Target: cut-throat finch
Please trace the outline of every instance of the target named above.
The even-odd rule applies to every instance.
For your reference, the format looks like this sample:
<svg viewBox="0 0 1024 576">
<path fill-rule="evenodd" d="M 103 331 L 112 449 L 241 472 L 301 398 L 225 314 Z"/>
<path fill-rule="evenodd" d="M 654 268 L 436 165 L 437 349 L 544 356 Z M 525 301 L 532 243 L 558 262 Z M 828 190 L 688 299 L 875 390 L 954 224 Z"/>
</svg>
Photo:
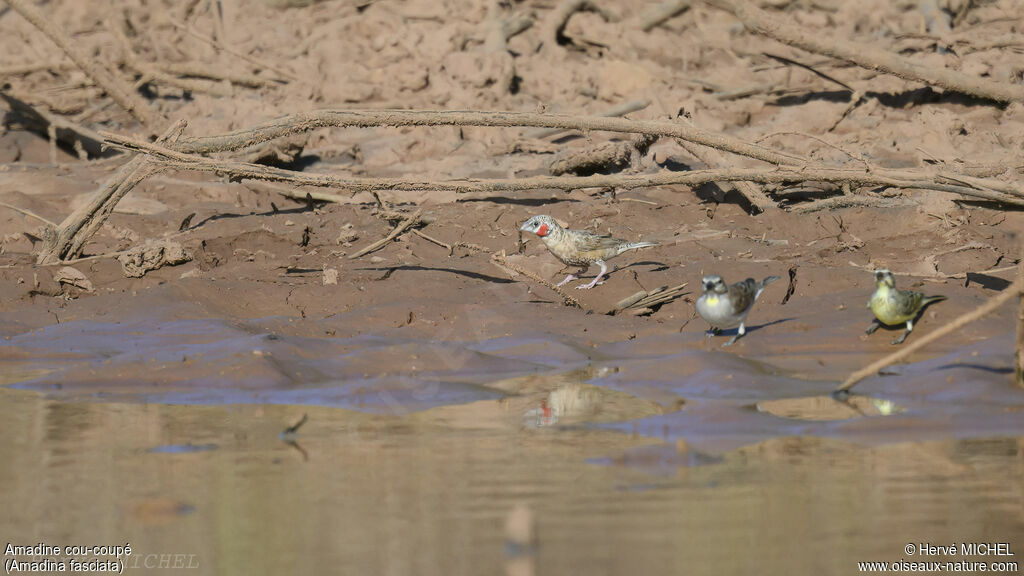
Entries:
<svg viewBox="0 0 1024 576">
<path fill-rule="evenodd" d="M 608 272 L 606 261 L 627 251 L 646 247 L 657 246 L 656 242 L 631 242 L 621 239 L 595 234 L 588 231 L 566 229 L 559 225 L 551 216 L 539 215 L 530 218 L 520 227 L 521 231 L 534 233 L 539 236 L 549 251 L 565 265 L 579 267 L 582 274 L 592 263 L 600 266 L 600 272 L 589 284 L 578 286 L 577 289 L 589 289 L 604 282 L 600 281 Z M 575 274 L 570 274 L 557 286 L 561 286 L 577 278 Z"/>
</svg>

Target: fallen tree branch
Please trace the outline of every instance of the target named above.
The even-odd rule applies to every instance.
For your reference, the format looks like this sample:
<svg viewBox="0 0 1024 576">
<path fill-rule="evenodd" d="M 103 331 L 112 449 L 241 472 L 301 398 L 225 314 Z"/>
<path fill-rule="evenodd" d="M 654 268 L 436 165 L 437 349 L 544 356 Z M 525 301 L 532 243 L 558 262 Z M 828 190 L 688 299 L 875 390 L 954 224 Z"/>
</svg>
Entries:
<svg viewBox="0 0 1024 576">
<path fill-rule="evenodd" d="M 96 59 L 85 54 L 73 45 L 73 40 L 55 25 L 53 20 L 45 16 L 28 0 L 6 0 L 13 10 L 19 13 L 52 41 L 94 82 L 99 86 L 120 106 L 131 114 L 143 125 L 153 125 L 153 112 L 142 99 L 133 93 L 112 75 L 96 63 Z"/>
<path fill-rule="evenodd" d="M 1024 86 L 1000 82 L 948 69 L 926 66 L 912 60 L 862 42 L 856 42 L 814 33 L 758 8 L 747 0 L 705 0 L 710 4 L 729 11 L 739 18 L 748 29 L 781 42 L 810 52 L 848 61 L 870 70 L 881 71 L 909 80 L 919 81 L 929 85 L 982 98 L 1003 102 L 1024 102 Z"/>
<path fill-rule="evenodd" d="M 151 174 L 156 167 L 149 157 L 137 156 L 121 167 L 103 186 L 92 195 L 89 201 L 66 217 L 58 227 L 47 229 L 42 248 L 37 257 L 37 264 L 49 264 L 77 257 L 85 243 L 103 224 L 116 205 L 132 188 Z M 179 121 L 169 128 L 157 141 L 164 143 L 173 141 L 185 127 L 184 121 Z"/>
<path fill-rule="evenodd" d="M 737 192 L 744 197 L 757 213 L 762 213 L 776 206 L 775 202 L 770 199 L 756 184 L 745 181 L 737 181 L 734 187 Z M 717 168 L 728 165 L 726 158 L 716 149 L 696 146 L 689 142 L 676 140 L 682 147 L 710 168 Z"/>
<path fill-rule="evenodd" d="M 875 374 L 880 370 L 903 359 L 933 342 L 993 312 L 1006 303 L 1024 294 L 1024 281 L 1018 280 L 998 295 L 991 298 L 984 304 L 971 311 L 960 316 L 940 328 L 907 346 L 853 373 L 836 389 L 837 393 L 847 391 L 863 379 Z"/>
<path fill-rule="evenodd" d="M 177 144 L 176 150 L 189 153 L 209 153 L 237 150 L 287 135 L 327 127 L 471 126 L 506 127 L 533 127 L 628 133 L 640 133 L 681 139 L 760 160 L 777 165 L 802 165 L 806 160 L 796 156 L 785 154 L 726 135 L 708 132 L 678 122 L 633 120 L 624 118 L 492 111 L 420 111 L 398 110 L 320 110 L 285 116 L 251 128 L 222 135 L 184 139 Z"/>
<path fill-rule="evenodd" d="M 634 100 L 614 107 L 600 114 L 601 117 L 622 117 L 627 114 L 645 109 L 650 105 L 650 100 Z M 548 128 L 530 131 L 525 134 L 526 137 L 539 139 L 548 137 L 559 134 L 565 133 L 569 129 L 555 128 Z"/>
<path fill-rule="evenodd" d="M 1012 205 L 1024 207 L 1024 190 L 1015 189 L 1013 194 L 1000 191 L 944 182 L 942 175 L 911 171 L 850 169 L 809 166 L 801 169 L 787 168 L 757 169 L 722 169 L 635 175 L 621 174 L 578 177 L 553 177 L 541 176 L 513 179 L 434 181 L 398 178 L 349 178 L 323 174 L 307 174 L 266 166 L 226 160 L 219 160 L 181 152 L 162 146 L 106 132 L 100 132 L 107 143 L 129 150 L 147 153 L 162 164 L 174 168 L 224 173 L 240 178 L 286 182 L 297 185 L 347 189 L 352 192 L 383 190 L 425 191 L 440 190 L 462 193 L 561 189 L 566 190 L 609 187 L 627 190 L 643 187 L 678 185 L 693 186 L 715 181 L 748 181 L 762 184 L 813 181 L 850 184 L 854 186 L 886 186 L 900 188 L 937 190 Z M 1011 184 L 999 181 L 997 186 L 1004 187 Z"/>
</svg>

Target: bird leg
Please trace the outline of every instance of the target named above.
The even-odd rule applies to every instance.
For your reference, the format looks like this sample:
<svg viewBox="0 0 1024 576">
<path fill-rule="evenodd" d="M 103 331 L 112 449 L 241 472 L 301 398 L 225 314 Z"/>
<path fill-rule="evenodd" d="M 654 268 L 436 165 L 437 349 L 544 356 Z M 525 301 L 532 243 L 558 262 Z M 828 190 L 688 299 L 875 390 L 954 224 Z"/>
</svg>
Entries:
<svg viewBox="0 0 1024 576">
<path fill-rule="evenodd" d="M 912 331 L 913 329 L 913 320 L 908 320 L 906 324 L 908 329 L 904 332 L 901 336 L 891 342 L 895 345 L 901 344 Z"/>
<path fill-rule="evenodd" d="M 738 328 L 736 335 L 726 343 L 722 346 L 729 346 L 735 343 L 737 340 L 745 335 L 745 323 L 741 322 Z"/>
<path fill-rule="evenodd" d="M 578 278 L 577 276 L 573 274 L 569 274 L 563 281 L 555 286 L 560 287 Z"/>
<path fill-rule="evenodd" d="M 590 289 L 599 284 L 604 284 L 598 281 L 607 273 L 607 266 L 604 261 L 600 260 L 595 261 L 601 268 L 600 273 L 596 276 L 592 282 L 584 286 L 578 286 L 577 289 Z"/>
<path fill-rule="evenodd" d="M 880 326 L 880 322 L 876 319 L 875 319 L 865 332 L 865 334 L 870 335 L 874 333 Z"/>
<path fill-rule="evenodd" d="M 721 332 L 720 328 L 713 327 L 712 328 L 708 330 L 706 334 L 707 338 L 711 338 L 720 334 Z"/>
</svg>

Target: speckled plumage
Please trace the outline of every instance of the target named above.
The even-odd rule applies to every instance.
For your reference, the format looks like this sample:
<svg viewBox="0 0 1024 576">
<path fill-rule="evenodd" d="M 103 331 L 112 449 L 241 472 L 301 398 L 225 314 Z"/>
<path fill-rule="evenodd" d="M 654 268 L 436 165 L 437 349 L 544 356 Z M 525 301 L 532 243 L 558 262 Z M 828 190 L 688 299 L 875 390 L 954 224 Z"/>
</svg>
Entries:
<svg viewBox="0 0 1024 576">
<path fill-rule="evenodd" d="M 520 230 L 537 234 L 551 253 L 566 265 L 580 267 L 584 271 L 592 264 L 599 264 L 601 271 L 590 284 L 578 287 L 578 289 L 587 289 L 599 284 L 601 279 L 607 272 L 605 261 L 630 250 L 657 245 L 653 242 L 632 242 L 612 237 L 595 234 L 588 231 L 566 229 L 559 225 L 551 216 L 539 215 L 530 218 L 521 226 Z M 570 274 L 559 286 L 575 279 L 575 275 Z"/>
</svg>

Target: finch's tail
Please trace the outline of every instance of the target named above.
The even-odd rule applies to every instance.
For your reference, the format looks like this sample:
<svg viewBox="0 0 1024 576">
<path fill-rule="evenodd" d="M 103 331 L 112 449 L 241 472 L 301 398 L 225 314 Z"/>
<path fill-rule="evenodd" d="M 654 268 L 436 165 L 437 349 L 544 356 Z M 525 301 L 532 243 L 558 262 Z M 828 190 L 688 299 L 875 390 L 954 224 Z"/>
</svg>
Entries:
<svg viewBox="0 0 1024 576">
<path fill-rule="evenodd" d="M 932 296 L 926 297 L 922 300 L 921 304 L 921 308 L 937 302 L 943 301 L 947 299 L 947 297 L 942 295 Z"/>
<path fill-rule="evenodd" d="M 780 279 L 780 276 L 768 276 L 758 283 L 756 285 L 755 300 L 759 297 L 761 293 L 765 288 L 768 285 Z"/>
<path fill-rule="evenodd" d="M 620 254 L 630 250 L 660 245 L 656 242 L 643 241 L 643 242 L 628 243 L 621 246 L 619 250 Z"/>
</svg>

